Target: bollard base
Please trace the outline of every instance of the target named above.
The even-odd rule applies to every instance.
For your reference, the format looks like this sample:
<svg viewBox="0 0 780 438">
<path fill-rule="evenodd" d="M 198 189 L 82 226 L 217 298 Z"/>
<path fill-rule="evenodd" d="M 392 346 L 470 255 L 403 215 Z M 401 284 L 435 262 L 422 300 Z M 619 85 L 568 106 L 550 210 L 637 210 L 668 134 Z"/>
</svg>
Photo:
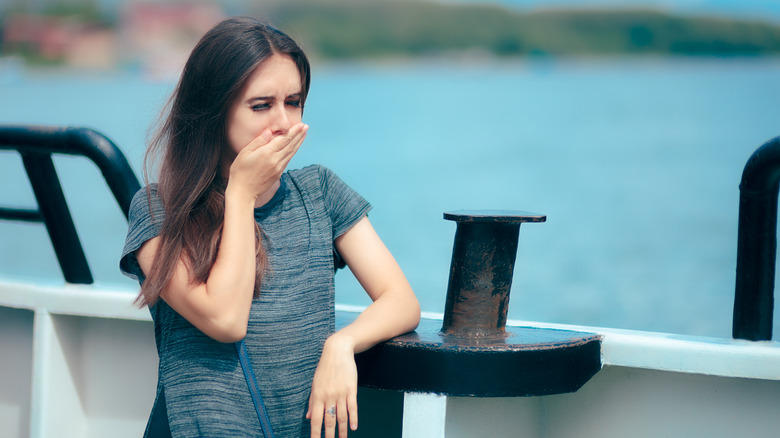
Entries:
<svg viewBox="0 0 780 438">
<path fill-rule="evenodd" d="M 417 330 L 392 339 L 356 356 L 359 386 L 408 392 L 425 392 L 456 396 L 497 397 L 535 396 L 575 392 L 601 369 L 600 335 L 561 330 L 519 327 L 507 328 L 505 337 L 459 337 L 440 333 L 437 321 L 423 320 Z M 346 325 L 349 321 L 345 314 L 337 315 L 337 326 Z"/>
</svg>

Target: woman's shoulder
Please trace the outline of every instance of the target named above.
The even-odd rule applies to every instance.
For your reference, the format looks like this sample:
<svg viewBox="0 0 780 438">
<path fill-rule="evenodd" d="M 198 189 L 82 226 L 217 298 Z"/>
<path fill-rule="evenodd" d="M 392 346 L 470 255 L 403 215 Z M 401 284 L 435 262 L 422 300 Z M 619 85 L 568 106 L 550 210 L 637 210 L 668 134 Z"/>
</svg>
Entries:
<svg viewBox="0 0 780 438">
<path fill-rule="evenodd" d="M 324 175 L 330 174 L 334 173 L 330 169 L 322 165 L 318 164 L 312 164 L 305 167 L 298 169 L 289 170 L 288 173 L 291 177 L 295 179 L 310 178 L 320 178 Z"/>
<path fill-rule="evenodd" d="M 135 193 L 131 202 L 131 205 L 137 203 L 146 202 L 150 199 L 155 200 L 159 200 L 158 189 L 158 183 L 152 183 L 148 185 L 141 188 Z"/>
<path fill-rule="evenodd" d="M 120 268 L 123 273 L 131 278 L 138 280 L 144 278 L 143 272 L 138 264 L 134 254 L 145 242 L 159 235 L 164 217 L 164 210 L 158 196 L 156 183 L 137 190 L 131 202 L 128 217 L 128 232 L 120 260 Z"/>
<path fill-rule="evenodd" d="M 309 184 L 315 184 L 322 188 L 326 188 L 331 180 L 339 178 L 331 169 L 320 164 L 313 164 L 302 168 L 288 171 L 288 175 L 298 184 L 306 185 Z"/>
<path fill-rule="evenodd" d="M 150 216 L 162 216 L 164 209 L 157 190 L 158 187 L 156 183 L 152 183 L 147 186 L 143 187 L 136 192 L 131 202 L 129 212 L 129 218 L 131 223 L 135 220 Z"/>
<path fill-rule="evenodd" d="M 288 172 L 291 178 L 300 191 L 317 192 L 322 198 L 326 209 L 334 214 L 340 214 L 341 212 L 354 211 L 365 213 L 370 209 L 370 205 L 367 201 L 348 185 L 334 172 L 330 169 L 321 165 L 316 164 L 305 167 L 301 169 Z"/>
</svg>

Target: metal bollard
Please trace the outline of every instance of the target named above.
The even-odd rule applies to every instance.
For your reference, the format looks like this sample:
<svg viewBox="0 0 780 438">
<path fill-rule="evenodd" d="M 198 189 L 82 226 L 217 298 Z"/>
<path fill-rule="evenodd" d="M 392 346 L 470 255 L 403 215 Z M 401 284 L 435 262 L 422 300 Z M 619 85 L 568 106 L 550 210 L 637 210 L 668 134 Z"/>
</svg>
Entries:
<svg viewBox="0 0 780 438">
<path fill-rule="evenodd" d="M 528 327 L 514 327 L 506 329 L 507 313 L 520 225 L 525 222 L 544 222 L 547 216 L 515 211 L 479 210 L 444 213 L 444 218 L 457 223 L 443 323 L 440 328 L 437 321 L 424 319 L 415 331 L 394 338 L 356 356 L 359 386 L 408 392 L 425 392 L 458 396 L 503 397 L 548 395 L 576 391 L 601 369 L 600 336 L 590 333 Z M 337 326 L 348 323 L 337 321 Z"/>
<path fill-rule="evenodd" d="M 444 213 L 444 219 L 456 221 L 457 225 L 452 257 L 442 330 L 443 334 L 462 337 L 506 337 L 505 328 L 520 226 L 524 222 L 545 222 L 547 216 L 524 212 L 504 211 L 463 211 Z"/>
</svg>

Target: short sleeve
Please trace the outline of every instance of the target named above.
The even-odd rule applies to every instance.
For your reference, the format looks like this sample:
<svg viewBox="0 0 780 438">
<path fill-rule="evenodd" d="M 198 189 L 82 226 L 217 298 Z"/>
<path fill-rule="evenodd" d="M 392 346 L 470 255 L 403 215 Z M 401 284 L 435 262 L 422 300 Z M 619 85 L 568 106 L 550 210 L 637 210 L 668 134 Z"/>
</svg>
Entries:
<svg viewBox="0 0 780 438">
<path fill-rule="evenodd" d="M 135 252 L 147 241 L 159 235 L 161 230 L 164 217 L 164 208 L 157 194 L 156 185 L 152 185 L 147 188 L 140 189 L 134 196 L 129 209 L 128 226 L 128 232 L 120 260 L 120 269 L 123 274 L 142 283 L 145 277 L 136 259 Z"/>
<path fill-rule="evenodd" d="M 317 166 L 325 208 L 330 218 L 332 226 L 334 266 L 336 270 L 346 267 L 346 263 L 338 252 L 335 243 L 335 239 L 345 233 L 369 212 L 371 205 L 361 196 L 347 185 L 331 170 L 323 166 Z"/>
<path fill-rule="evenodd" d="M 318 166 L 325 208 L 330 217 L 332 225 L 334 239 L 345 233 L 369 212 L 371 205 L 360 195 L 348 186 L 331 170 L 323 166 Z"/>
</svg>

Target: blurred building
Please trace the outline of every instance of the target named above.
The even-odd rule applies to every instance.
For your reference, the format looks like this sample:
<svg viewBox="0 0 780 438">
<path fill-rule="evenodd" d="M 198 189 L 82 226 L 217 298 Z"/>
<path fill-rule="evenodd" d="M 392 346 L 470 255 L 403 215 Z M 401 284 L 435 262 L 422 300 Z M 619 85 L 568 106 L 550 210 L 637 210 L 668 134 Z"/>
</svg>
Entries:
<svg viewBox="0 0 780 438">
<path fill-rule="evenodd" d="M 55 17 L 26 14 L 12 14 L 7 17 L 4 24 L 3 39 L 4 53 L 20 54 L 36 62 L 47 64 L 64 64 L 72 67 L 92 69 L 109 69 L 116 66 L 118 41 L 114 30 L 99 23 L 87 22 L 69 17 Z"/>
<path fill-rule="evenodd" d="M 138 63 L 143 70 L 152 77 L 162 78 L 176 74 L 180 71 L 193 47 L 203 34 L 225 17 L 218 5 L 189 2 L 176 2 L 174 3 L 131 3 L 121 12 L 120 31 L 121 39 L 127 55 Z"/>
<path fill-rule="evenodd" d="M 49 15 L 30 13 L 9 13 L 2 20 L 2 55 L 20 55 L 34 64 L 53 65 L 63 65 L 80 69 L 105 70 L 121 67 L 139 69 L 154 78 L 166 78 L 179 72 L 193 46 L 204 33 L 225 16 L 217 4 L 178 1 L 162 3 L 130 2 L 122 8 L 115 24 L 75 14 Z"/>
</svg>

